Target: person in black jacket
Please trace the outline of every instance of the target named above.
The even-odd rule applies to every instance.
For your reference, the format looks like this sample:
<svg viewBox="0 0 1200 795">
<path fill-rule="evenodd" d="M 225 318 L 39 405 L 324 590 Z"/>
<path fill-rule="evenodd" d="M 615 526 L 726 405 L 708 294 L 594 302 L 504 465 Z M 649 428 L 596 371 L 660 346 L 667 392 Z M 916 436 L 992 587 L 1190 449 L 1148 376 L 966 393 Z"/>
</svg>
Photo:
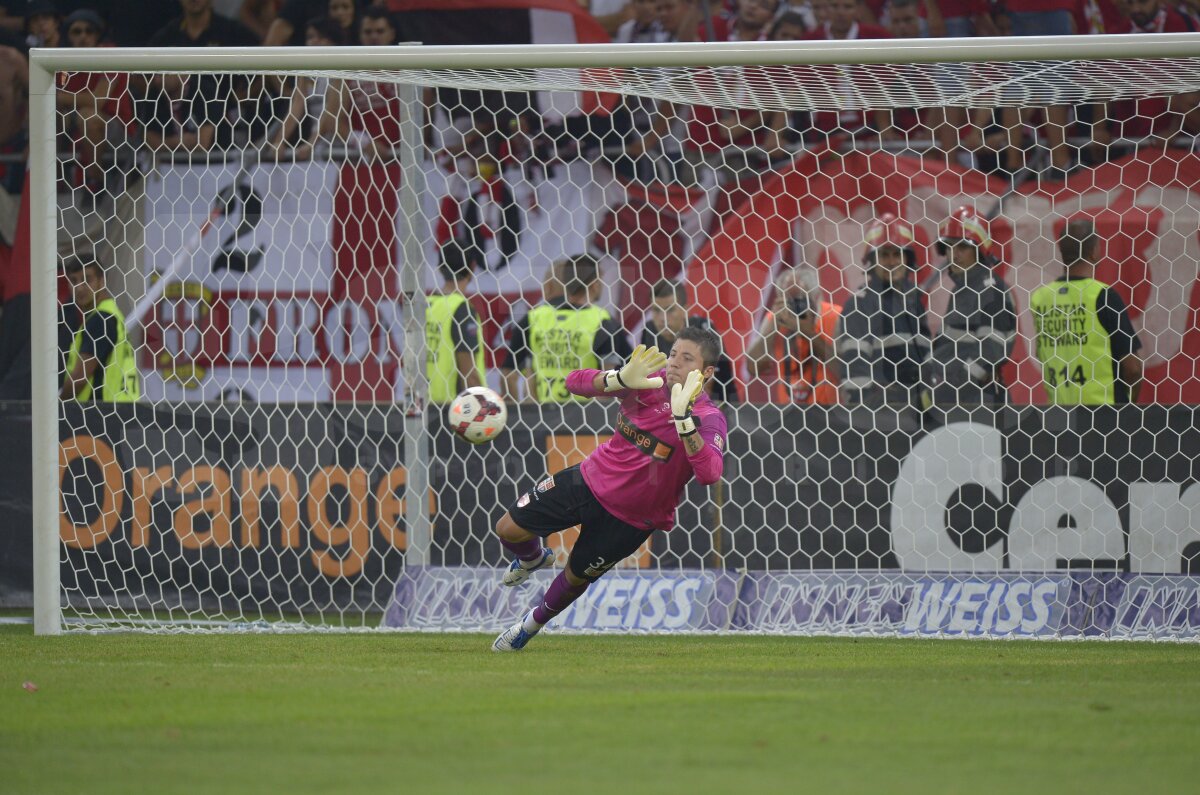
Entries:
<svg viewBox="0 0 1200 795">
<path fill-rule="evenodd" d="M 869 269 L 865 285 L 847 301 L 843 309 L 836 341 L 836 348 L 841 367 L 841 402 L 845 405 L 913 405 L 919 397 L 922 364 L 929 354 L 930 339 L 925 310 L 914 282 L 916 266 L 916 239 L 911 225 L 886 212 L 866 229 L 863 262 Z"/>
<path fill-rule="evenodd" d="M 941 227 L 937 246 L 939 253 L 947 257 L 947 272 L 954 286 L 939 333 L 933 341 L 931 358 L 926 363 L 925 380 L 928 389 L 924 399 L 927 409 L 933 404 L 943 407 L 954 405 L 994 405 L 1006 402 L 1007 392 L 1000 378 L 1000 369 L 1010 356 L 1016 335 L 1017 317 L 1011 295 L 1006 283 L 992 271 L 996 261 L 987 222 L 971 208 L 963 206 L 957 209 Z"/>
</svg>

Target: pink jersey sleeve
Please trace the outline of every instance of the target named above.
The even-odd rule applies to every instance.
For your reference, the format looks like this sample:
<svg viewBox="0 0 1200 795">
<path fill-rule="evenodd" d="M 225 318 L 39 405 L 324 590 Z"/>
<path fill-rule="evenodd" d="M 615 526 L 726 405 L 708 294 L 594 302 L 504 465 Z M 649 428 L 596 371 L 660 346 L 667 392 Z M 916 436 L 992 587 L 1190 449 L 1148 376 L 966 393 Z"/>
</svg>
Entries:
<svg viewBox="0 0 1200 795">
<path fill-rule="evenodd" d="M 711 485 L 720 480 L 723 472 L 723 456 L 727 424 L 722 413 L 717 411 L 703 413 L 699 433 L 705 444 L 697 454 L 688 456 L 688 460 L 692 467 L 697 480 L 704 485 Z"/>
<path fill-rule="evenodd" d="M 584 397 L 619 396 L 622 392 L 606 392 L 602 389 L 594 389 L 594 378 L 603 371 L 595 369 L 580 369 L 568 374 L 565 381 L 567 392 Z"/>
</svg>

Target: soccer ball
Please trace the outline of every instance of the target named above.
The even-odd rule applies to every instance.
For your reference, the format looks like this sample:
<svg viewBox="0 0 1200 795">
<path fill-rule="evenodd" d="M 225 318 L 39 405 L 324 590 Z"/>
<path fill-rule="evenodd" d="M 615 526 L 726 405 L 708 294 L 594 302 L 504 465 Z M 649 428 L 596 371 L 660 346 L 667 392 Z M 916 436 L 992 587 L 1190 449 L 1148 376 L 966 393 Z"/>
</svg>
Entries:
<svg viewBox="0 0 1200 795">
<path fill-rule="evenodd" d="M 489 388 L 480 386 L 468 388 L 456 397 L 448 408 L 447 418 L 451 429 L 460 437 L 473 444 L 480 444 L 495 439 L 505 427 L 507 419 L 507 408 L 498 394 Z"/>
</svg>

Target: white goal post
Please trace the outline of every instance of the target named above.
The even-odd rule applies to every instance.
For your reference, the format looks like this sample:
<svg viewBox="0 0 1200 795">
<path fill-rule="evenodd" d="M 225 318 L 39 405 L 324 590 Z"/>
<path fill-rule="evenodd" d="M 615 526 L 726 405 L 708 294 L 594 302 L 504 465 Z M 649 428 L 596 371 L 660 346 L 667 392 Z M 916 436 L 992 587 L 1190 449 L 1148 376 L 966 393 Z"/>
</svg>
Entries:
<svg viewBox="0 0 1200 795">
<path fill-rule="evenodd" d="M 348 426 L 372 434 L 385 430 L 403 439 L 401 459 L 392 460 L 380 450 L 381 485 L 361 487 L 378 515 L 386 495 L 394 528 L 404 527 L 404 545 L 388 552 L 402 551 L 404 572 L 423 573 L 427 580 L 385 585 L 395 593 L 392 604 L 378 604 L 372 610 L 401 618 L 384 618 L 384 625 L 399 628 L 494 628 L 501 615 L 474 615 L 457 623 L 450 613 L 433 614 L 430 600 L 444 599 L 445 577 L 476 586 L 481 565 L 499 565 L 501 560 L 480 560 L 489 543 L 485 538 L 439 539 L 424 499 L 397 499 L 387 467 L 403 472 L 409 495 L 445 487 L 436 478 L 446 476 L 430 434 L 438 413 L 429 410 L 426 376 L 426 292 L 432 272 L 430 227 L 438 221 L 430 213 L 426 165 L 433 156 L 426 146 L 424 118 L 431 105 L 422 92 L 449 89 L 583 94 L 612 93 L 630 97 L 646 97 L 665 106 L 708 105 L 724 109 L 748 108 L 762 114 L 853 109 L 862 111 L 954 106 L 967 109 L 1004 107 L 1037 108 L 1055 105 L 1078 107 L 1200 92 L 1200 34 L 1162 34 L 1158 35 L 848 41 L 601 45 L 545 45 L 450 47 L 267 48 L 32 50 L 30 54 L 30 212 L 32 239 L 33 483 L 35 632 L 54 635 L 68 629 L 145 628 L 241 629 L 268 626 L 313 628 L 366 626 L 359 618 L 346 617 L 362 608 L 326 605 L 315 595 L 299 605 L 310 606 L 316 616 L 301 614 L 298 621 L 278 620 L 294 612 L 291 608 L 262 612 L 246 606 L 252 599 L 214 593 L 213 607 L 162 603 L 115 591 L 102 599 L 77 592 L 66 598 L 62 573 L 65 549 L 60 529 L 65 513 L 62 486 L 65 468 L 60 463 L 60 423 L 64 422 L 64 406 L 58 397 L 61 383 L 57 296 L 63 213 L 59 200 L 62 161 L 57 151 L 60 133 L 59 76 L 72 73 L 272 76 L 287 79 L 298 77 L 393 84 L 400 113 L 393 155 L 400 176 L 393 181 L 396 192 L 398 302 L 402 303 L 403 345 L 393 414 L 357 407 L 380 398 L 317 398 L 315 402 L 350 400 Z M 1039 469 L 1036 482 L 1021 469 L 1020 499 L 1010 499 L 1007 468 L 1026 465 L 1009 460 L 1012 435 L 1045 441 L 1056 422 L 1080 440 L 1102 431 L 1058 414 L 1037 424 L 1020 416 L 988 427 L 977 422 L 948 420 L 932 431 L 919 420 L 910 426 L 877 408 L 865 425 L 851 416 L 834 430 L 819 431 L 762 407 L 746 406 L 744 416 L 776 424 L 798 438 L 809 432 L 847 441 L 837 442 L 847 470 L 829 473 L 814 494 L 828 495 L 836 477 L 860 478 L 864 457 L 893 455 L 890 451 L 871 448 L 887 425 L 913 443 L 887 483 L 879 473 L 864 475 L 864 491 L 883 489 L 890 515 L 861 549 L 847 540 L 859 530 L 840 526 L 836 517 L 854 514 L 844 491 L 836 505 L 820 503 L 821 519 L 807 518 L 813 526 L 795 529 L 796 536 L 810 535 L 789 553 L 779 540 L 784 528 L 759 528 L 771 538 L 739 549 L 737 537 L 715 531 L 699 553 L 689 544 L 656 550 L 647 571 L 696 569 L 710 579 L 664 584 L 658 598 L 653 595 L 657 585 L 634 571 L 619 600 L 645 599 L 645 613 L 612 625 L 623 629 L 672 628 L 648 623 L 655 598 L 679 604 L 702 593 L 708 605 L 674 627 L 687 630 L 723 630 L 944 635 L 1016 635 L 1024 619 L 1009 610 L 1010 627 L 999 629 L 1006 599 L 1019 600 L 1029 622 L 1043 621 L 1029 636 L 1165 637 L 1200 640 L 1200 624 L 1175 627 L 1167 617 L 1121 632 L 1111 629 L 1119 620 L 1108 614 L 1103 632 L 1072 623 L 1077 610 L 1067 601 L 1092 599 L 1077 611 L 1092 623 L 1092 611 L 1136 611 L 1144 602 L 1131 603 L 1136 588 L 1144 588 L 1143 601 L 1179 592 L 1183 607 L 1162 609 L 1164 615 L 1200 615 L 1196 602 L 1200 568 L 1180 570 L 1175 559 L 1191 548 L 1189 524 L 1200 527 L 1200 507 L 1187 478 L 1177 478 L 1168 466 L 1156 476 L 1120 482 L 1121 502 L 1114 498 L 1112 515 L 1095 513 L 1095 528 L 1113 527 L 1116 540 L 1080 526 L 1076 538 L 1056 541 L 1034 533 L 1021 542 L 1027 527 L 1018 520 L 1040 511 L 1041 519 L 1025 523 L 1064 521 L 1075 529 L 1084 509 L 1106 495 L 1099 475 L 1074 478 L 1076 460 L 1049 443 L 1054 461 Z M 735 515 L 745 524 L 794 519 L 791 507 L 775 512 L 776 498 L 762 486 L 773 478 L 810 477 L 790 470 L 776 471 L 759 459 L 754 440 L 735 450 L 731 439 L 729 454 L 750 465 L 736 476 L 738 487 L 729 491 L 755 503 L 749 516 L 723 491 L 688 516 Z M 934 542 L 917 533 L 923 527 L 943 529 L 964 488 L 993 494 L 985 500 L 998 528 L 981 532 L 980 547 L 946 547 L 946 531 Z M 805 244 L 817 233 L 839 234 L 852 223 L 861 230 L 867 223 L 867 201 L 831 221 L 826 217 L 807 219 L 805 237 L 789 227 L 790 240 L 772 249 L 771 261 L 762 263 L 773 278 L 780 264 L 811 264 Z M 1171 275 L 1153 300 L 1165 306 L 1163 326 L 1142 326 L 1143 336 L 1183 337 L 1186 331 L 1170 326 L 1181 310 L 1167 299 L 1186 307 L 1191 284 L 1181 283 L 1179 262 L 1196 254 L 1193 243 L 1184 240 L 1176 253 L 1160 255 Z M 840 591 L 841 606 L 826 604 L 839 618 L 805 623 L 792 614 L 773 613 L 771 605 L 819 587 Z M 719 212 L 708 206 L 724 197 L 720 184 L 704 183 L 707 214 L 689 234 L 685 249 L 692 255 L 719 236 Z M 532 488 L 541 471 L 506 471 L 503 461 L 483 470 L 497 494 L 516 496 L 520 489 Z M 989 204 L 980 211 L 1004 216 L 1026 206 L 1011 185 L 979 177 Z M 1131 424 L 1163 437 L 1180 434 L 1189 439 L 1196 426 L 1189 413 L 1187 420 L 1154 418 Z M 354 483 L 330 485 L 334 476 L 325 472 L 324 497 L 296 498 L 297 504 L 322 514 L 325 500 L 355 500 L 330 495 L 356 492 Z M 1113 570 L 1128 576 L 1119 589 L 1108 590 L 1108 574 L 1091 578 L 1066 574 L 1076 569 L 1096 573 L 1086 561 L 1119 560 Z M 159 396 L 138 406 L 146 412 L 123 415 L 113 422 L 150 424 L 149 412 L 177 405 L 168 387 Z M 554 426 L 554 421 L 533 407 L 524 414 L 510 413 L 510 427 Z M 822 250 L 858 261 L 862 238 L 832 241 Z M 133 580 L 155 575 L 128 569 L 141 553 L 110 566 L 95 575 L 106 582 L 118 570 Z M 1177 216 L 1185 224 L 1200 205 L 1200 194 L 1189 194 L 1185 178 L 1180 210 Z M 931 216 L 943 212 L 938 183 L 916 201 Z M 610 417 L 602 413 L 581 415 L 594 436 L 611 432 Z M 762 180 L 789 172 L 794 162 L 769 161 L 756 167 Z M 632 289 L 619 265 L 609 264 L 606 270 L 610 290 Z M 879 621 L 852 628 L 844 622 L 846 612 L 873 610 Z M 351 532 L 350 551 L 322 560 L 335 571 L 348 555 L 368 555 Z M 926 597 L 922 610 L 944 611 L 943 623 L 922 624 L 913 604 Z M 545 246 L 557 256 L 581 253 L 551 233 Z M 1008 586 L 1025 572 L 1037 572 L 1027 580 L 1032 590 L 1019 597 Z M 1100 211 L 1108 207 L 1108 198 L 1099 194 L 1074 207 Z M 604 629 L 598 618 L 577 617 L 571 627 L 584 630 Z M 889 149 L 883 142 L 863 143 L 849 136 L 849 150 Z M 1050 256 L 1051 218 L 1037 239 L 1045 245 L 1036 256 Z M 612 175 L 585 187 L 597 196 L 613 188 Z M 1156 520 L 1173 529 L 1171 539 L 1164 540 L 1149 531 Z M 216 590 L 225 577 L 241 577 L 241 572 L 206 572 Z M 561 155 L 529 155 L 539 167 L 550 168 Z M 246 153 L 236 143 L 223 144 L 229 163 Z M 1140 555 L 1166 561 L 1157 568 L 1129 563 Z M 171 289 L 172 272 L 156 272 L 160 292 Z M 167 235 L 158 244 L 164 253 L 193 244 L 172 242 Z M 1021 283 L 1018 310 L 1027 305 L 1033 283 Z M 800 142 L 790 152 L 798 157 L 821 148 Z M 340 520 L 329 519 L 328 547 L 333 548 Z M 754 578 L 759 571 L 779 571 L 793 579 Z M 734 348 L 743 355 L 752 343 L 749 331 Z M 231 427 L 257 410 L 244 408 L 245 416 L 220 418 Z M 1119 426 L 1130 446 L 1145 439 Z M 891 549 L 879 550 L 885 529 L 891 531 Z M 142 478 L 143 465 L 119 464 Z M 244 477 L 266 476 L 266 462 L 261 471 L 246 469 Z M 608 301 L 618 316 L 623 308 L 614 294 Z M 208 544 L 215 530 L 194 532 Z M 481 505 L 478 511 L 499 511 L 505 505 Z M 1189 472 L 1199 472 L 1191 463 L 1172 460 Z M 1005 245 L 1027 245 L 1014 233 Z M 1055 626 L 1046 625 L 1041 609 L 1054 616 Z M 934 246 L 930 233 L 921 232 L 923 245 Z M 906 133 L 892 149 L 912 144 Z M 833 83 L 852 86 L 848 92 L 831 90 Z M 576 438 L 568 445 L 575 454 L 583 448 Z M 590 608 L 599 617 L 606 609 L 596 602 Z M 674 278 L 684 280 L 690 266 L 685 265 Z M 1028 456 L 1039 455 L 1035 443 L 1028 443 Z M 1153 577 L 1179 576 L 1160 585 Z M 838 537 L 835 541 L 811 538 L 825 534 Z M 828 572 L 839 572 L 842 580 L 829 580 Z M 227 489 L 241 499 L 236 482 Z M 317 590 L 342 586 L 322 582 Z M 457 109 L 441 107 L 448 119 Z M 277 416 L 263 408 L 259 418 Z M 796 196 L 796 208 L 810 197 Z M 954 479 L 965 468 L 971 477 Z M 372 575 L 383 579 L 393 568 Z M 406 593 L 414 602 L 399 605 Z M 565 127 L 559 137 L 576 135 Z M 150 266 L 138 268 L 150 279 Z M 468 487 L 455 485 L 455 497 Z M 752 601 L 739 614 L 741 600 Z M 155 304 L 154 295 L 138 306 Z M 792 250 L 791 261 L 778 251 Z M 982 617 L 991 609 L 989 627 Z M 816 612 L 817 596 L 808 605 Z M 929 133 L 929 122 L 917 125 Z M 232 466 L 222 477 L 233 478 Z M 370 537 L 387 535 L 381 528 Z M 480 603 L 496 604 L 483 595 Z M 739 383 L 749 377 L 739 370 Z M 334 140 L 335 148 L 350 141 Z M 187 492 L 181 480 L 176 491 Z M 938 580 L 946 571 L 955 576 Z M 1164 235 L 1179 235 L 1173 227 Z"/>
</svg>

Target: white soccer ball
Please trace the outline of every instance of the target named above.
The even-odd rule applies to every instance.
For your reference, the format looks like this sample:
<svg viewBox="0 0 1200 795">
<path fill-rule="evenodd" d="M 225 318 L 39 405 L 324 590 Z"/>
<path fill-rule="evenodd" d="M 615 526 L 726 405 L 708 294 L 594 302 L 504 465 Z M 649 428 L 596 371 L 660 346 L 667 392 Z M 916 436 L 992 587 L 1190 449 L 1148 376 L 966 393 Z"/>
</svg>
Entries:
<svg viewBox="0 0 1200 795">
<path fill-rule="evenodd" d="M 452 430 L 460 437 L 473 444 L 481 444 L 495 439 L 505 427 L 507 419 L 507 409 L 504 402 L 496 392 L 487 387 L 468 387 L 456 397 L 448 408 L 447 420 Z"/>
</svg>

